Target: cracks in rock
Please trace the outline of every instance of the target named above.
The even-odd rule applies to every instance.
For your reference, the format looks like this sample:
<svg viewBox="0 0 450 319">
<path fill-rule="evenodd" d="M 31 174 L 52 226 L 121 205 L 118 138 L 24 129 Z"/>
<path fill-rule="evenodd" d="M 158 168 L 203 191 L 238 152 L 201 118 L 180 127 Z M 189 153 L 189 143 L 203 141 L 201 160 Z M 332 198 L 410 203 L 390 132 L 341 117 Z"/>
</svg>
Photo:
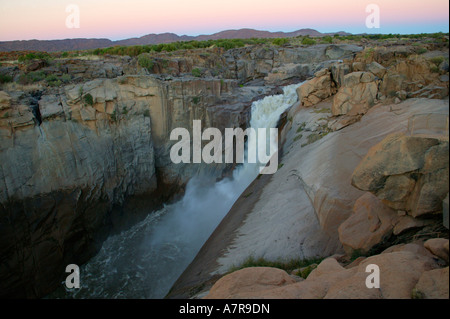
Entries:
<svg viewBox="0 0 450 319">
<path fill-rule="evenodd" d="M 39 127 L 42 123 L 42 119 L 39 107 L 39 100 L 40 100 L 43 93 L 42 91 L 34 91 L 30 93 L 30 99 L 29 106 L 31 109 L 36 121 Z"/>
</svg>

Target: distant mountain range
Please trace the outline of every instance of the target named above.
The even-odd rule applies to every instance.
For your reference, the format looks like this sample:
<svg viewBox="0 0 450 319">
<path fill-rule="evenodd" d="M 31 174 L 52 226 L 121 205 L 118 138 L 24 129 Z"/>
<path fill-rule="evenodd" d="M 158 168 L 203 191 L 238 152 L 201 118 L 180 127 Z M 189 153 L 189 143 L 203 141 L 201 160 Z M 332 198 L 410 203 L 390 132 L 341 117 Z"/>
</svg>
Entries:
<svg viewBox="0 0 450 319">
<path fill-rule="evenodd" d="M 0 42 L 0 51 L 8 52 L 13 51 L 45 51 L 49 52 L 62 51 L 85 50 L 117 46 L 144 45 L 166 43 L 181 41 L 189 41 L 193 40 L 202 41 L 206 40 L 260 38 L 278 38 L 302 36 L 322 36 L 338 34 L 341 35 L 347 35 L 351 34 L 342 31 L 331 33 L 322 33 L 312 29 L 302 29 L 292 32 L 273 32 L 250 29 L 240 29 L 238 30 L 229 30 L 223 31 L 209 35 L 189 36 L 185 35 L 179 36 L 173 33 L 150 34 L 137 38 L 131 38 L 122 40 L 114 41 L 107 39 L 89 39 L 83 38 L 75 39 L 53 40 L 35 40 L 13 41 L 6 41 Z"/>
</svg>

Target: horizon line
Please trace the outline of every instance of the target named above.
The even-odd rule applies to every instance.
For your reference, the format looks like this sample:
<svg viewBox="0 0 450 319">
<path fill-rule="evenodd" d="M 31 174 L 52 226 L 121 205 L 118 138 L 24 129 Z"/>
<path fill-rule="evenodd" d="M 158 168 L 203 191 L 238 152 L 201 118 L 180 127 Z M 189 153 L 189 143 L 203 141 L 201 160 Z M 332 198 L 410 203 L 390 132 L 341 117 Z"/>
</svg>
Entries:
<svg viewBox="0 0 450 319">
<path fill-rule="evenodd" d="M 138 36 L 127 37 L 114 39 L 115 38 L 99 37 L 88 37 L 66 38 L 40 39 L 36 38 L 26 39 L 18 40 L 20 39 L 10 40 L 0 40 L 0 42 L 10 42 L 43 41 L 55 41 L 78 40 L 108 40 L 112 42 L 117 42 L 125 40 L 134 39 L 138 39 L 146 36 L 153 35 L 173 34 L 179 37 L 193 37 L 208 36 L 217 34 L 222 32 L 231 31 L 250 30 L 263 32 L 276 33 L 292 33 L 297 31 L 306 30 L 312 30 L 323 34 L 342 33 L 340 32 L 348 33 L 352 35 L 379 34 L 398 34 L 402 35 L 415 34 L 419 34 L 421 33 L 395 32 L 376 32 L 370 33 L 366 32 L 360 33 L 352 33 L 344 30 L 327 32 L 323 32 L 313 28 L 309 27 L 302 28 L 289 31 L 273 31 L 257 29 L 246 27 L 236 29 L 227 29 L 211 33 L 202 33 L 195 35 L 183 34 L 179 34 L 174 32 L 148 33 Z M 429 32 L 423 32 L 422 34 L 444 33 L 449 33 L 449 30 L 441 31 Z"/>
</svg>

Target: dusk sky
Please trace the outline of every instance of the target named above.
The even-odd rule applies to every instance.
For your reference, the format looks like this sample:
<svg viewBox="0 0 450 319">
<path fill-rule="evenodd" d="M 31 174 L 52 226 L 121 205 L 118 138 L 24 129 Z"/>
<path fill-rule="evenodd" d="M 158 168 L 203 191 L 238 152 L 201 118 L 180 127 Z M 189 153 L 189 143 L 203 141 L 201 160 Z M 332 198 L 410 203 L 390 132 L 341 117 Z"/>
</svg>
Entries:
<svg viewBox="0 0 450 319">
<path fill-rule="evenodd" d="M 190 35 L 209 34 L 224 30 L 246 28 L 271 31 L 293 31 L 304 28 L 312 28 L 322 32 L 330 32 L 345 31 L 353 33 L 418 33 L 449 32 L 449 0 L 368 0 L 231 0 L 195 0 L 191 1 L 181 0 L 130 0 L 126 1 L 112 0 L 0 0 L 0 41 L 37 39 L 41 40 L 73 38 L 106 38 L 114 40 L 141 36 L 152 33 L 172 32 L 181 35 Z M 380 9 L 380 28 L 367 28 L 365 22 L 368 14 L 365 7 L 370 4 L 376 4 Z M 70 28 L 66 27 L 66 19 L 71 13 L 66 13 L 66 7 L 71 4 L 77 5 L 80 13 L 80 28 Z"/>
</svg>

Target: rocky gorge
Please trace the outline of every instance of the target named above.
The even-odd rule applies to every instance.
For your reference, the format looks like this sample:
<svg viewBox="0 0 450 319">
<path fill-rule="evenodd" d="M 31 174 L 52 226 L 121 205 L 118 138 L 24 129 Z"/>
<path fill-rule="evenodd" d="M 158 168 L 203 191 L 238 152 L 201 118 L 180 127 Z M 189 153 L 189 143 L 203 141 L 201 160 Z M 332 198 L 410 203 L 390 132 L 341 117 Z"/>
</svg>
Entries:
<svg viewBox="0 0 450 319">
<path fill-rule="evenodd" d="M 170 161 L 170 131 L 179 126 L 192 131 L 192 120 L 201 120 L 204 127 L 217 127 L 222 131 L 228 127 L 249 127 L 251 102 L 279 92 L 281 86 L 306 80 L 297 90 L 299 101 L 283 114 L 278 126 L 282 144 L 279 171 L 272 176 L 259 176 L 242 195 L 171 290 L 168 297 L 249 298 L 380 298 L 412 297 L 413 289 L 416 297 L 448 297 L 448 230 L 441 225 L 446 195 L 448 208 L 448 46 L 431 43 L 427 54 L 418 54 L 416 45 L 373 46 L 369 43 L 327 44 L 308 46 L 249 46 L 228 50 L 217 48 L 125 57 L 116 56 L 67 58 L 18 64 L 14 62 L 3 63 L 0 71 L 15 80 L 3 85 L 0 94 L 0 217 L 1 295 L 5 297 L 43 297 L 55 289 L 65 277 L 65 266 L 72 263 L 83 264 L 96 254 L 109 234 L 128 228 L 162 205 L 180 197 L 192 176 L 206 174 L 219 180 L 233 171 L 235 165 L 175 164 Z M 233 265 L 241 264 L 250 256 L 263 259 L 328 257 L 304 280 L 275 268 L 246 268 L 223 277 Z M 366 263 L 379 263 L 382 272 L 403 273 L 404 288 L 392 287 L 382 292 L 359 287 Z M 351 262 L 349 257 L 356 254 L 362 256 Z M 274 229 L 267 234 L 268 223 Z M 411 272 L 403 272 L 407 264 Z"/>
<path fill-rule="evenodd" d="M 394 47 L 388 48 L 371 48 L 321 70 L 297 89 L 299 100 L 284 114 L 284 125 L 281 131 L 283 145 L 279 171 L 274 176 L 257 178 L 241 196 L 193 261 L 176 283 L 168 296 L 172 298 L 268 298 L 309 299 L 336 298 L 340 299 L 419 298 L 448 298 L 448 69 L 444 62 L 448 57 L 448 50 L 429 53 L 429 57 L 411 54 L 410 47 Z M 366 288 L 367 266 L 375 264 L 380 268 L 381 287 L 373 289 Z M 436 55 L 447 57 L 438 60 L 438 66 L 433 62 Z M 429 71 L 442 66 L 442 72 Z"/>
</svg>

